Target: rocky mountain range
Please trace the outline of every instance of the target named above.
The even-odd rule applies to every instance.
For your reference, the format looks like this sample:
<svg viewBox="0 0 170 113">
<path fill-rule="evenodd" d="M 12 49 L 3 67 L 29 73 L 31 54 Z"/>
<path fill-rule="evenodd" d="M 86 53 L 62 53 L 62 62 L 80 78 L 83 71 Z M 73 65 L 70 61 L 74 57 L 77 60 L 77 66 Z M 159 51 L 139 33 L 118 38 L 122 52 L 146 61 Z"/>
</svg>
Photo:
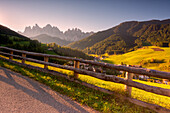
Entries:
<svg viewBox="0 0 170 113">
<path fill-rule="evenodd" d="M 23 32 L 18 32 L 21 34 L 28 37 L 35 37 L 39 35 L 44 34 L 48 35 L 52 37 L 57 37 L 63 40 L 72 41 L 77 41 L 89 36 L 93 34 L 93 32 L 84 32 L 77 28 L 69 29 L 68 30 L 64 32 L 59 30 L 57 27 L 53 26 L 53 27 L 49 24 L 48 24 L 44 27 L 42 28 L 37 25 L 39 24 L 34 24 L 36 25 L 32 27 L 30 26 L 25 28 L 24 32 L 22 33 Z"/>
</svg>

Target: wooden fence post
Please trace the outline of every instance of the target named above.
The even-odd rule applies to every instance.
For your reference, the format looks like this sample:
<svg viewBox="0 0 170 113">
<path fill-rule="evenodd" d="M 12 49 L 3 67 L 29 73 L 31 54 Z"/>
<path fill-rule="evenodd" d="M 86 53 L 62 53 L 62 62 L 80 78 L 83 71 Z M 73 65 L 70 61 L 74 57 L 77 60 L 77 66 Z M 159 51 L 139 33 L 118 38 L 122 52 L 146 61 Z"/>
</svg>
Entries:
<svg viewBox="0 0 170 113">
<path fill-rule="evenodd" d="M 79 61 L 74 61 L 74 68 L 79 68 L 80 61 L 79 63 Z M 77 79 L 78 77 L 78 73 L 74 72 L 74 78 Z"/>
<path fill-rule="evenodd" d="M 44 59 L 45 62 L 48 62 L 48 57 L 45 56 Z M 48 65 L 44 64 L 44 68 L 47 69 L 48 69 Z"/>
<path fill-rule="evenodd" d="M 125 85 L 125 90 L 129 96 L 131 96 L 132 88 L 132 87 Z M 133 74 L 128 72 L 126 72 L 125 77 L 125 79 L 132 80 L 133 78 Z M 129 67 L 129 65 L 126 66 Z"/>
<path fill-rule="evenodd" d="M 9 56 L 9 59 L 12 60 L 13 60 L 13 56 Z M 11 52 L 9 53 L 13 55 L 13 51 L 9 51 Z"/>
<path fill-rule="evenodd" d="M 22 53 L 22 57 L 26 57 L 26 54 Z M 22 59 L 22 63 L 24 64 L 25 63 L 25 59 Z"/>
</svg>

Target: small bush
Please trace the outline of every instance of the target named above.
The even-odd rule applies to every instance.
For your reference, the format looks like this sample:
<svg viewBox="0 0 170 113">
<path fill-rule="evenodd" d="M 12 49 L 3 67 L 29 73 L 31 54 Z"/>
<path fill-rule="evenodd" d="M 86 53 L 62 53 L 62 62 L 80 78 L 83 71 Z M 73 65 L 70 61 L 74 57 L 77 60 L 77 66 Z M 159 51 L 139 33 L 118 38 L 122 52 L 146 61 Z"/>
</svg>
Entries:
<svg viewBox="0 0 170 113">
<path fill-rule="evenodd" d="M 151 58 L 153 59 L 146 60 L 142 60 L 140 64 L 142 65 L 146 65 L 152 63 L 165 63 L 165 60 L 163 59 L 157 59 Z"/>
</svg>

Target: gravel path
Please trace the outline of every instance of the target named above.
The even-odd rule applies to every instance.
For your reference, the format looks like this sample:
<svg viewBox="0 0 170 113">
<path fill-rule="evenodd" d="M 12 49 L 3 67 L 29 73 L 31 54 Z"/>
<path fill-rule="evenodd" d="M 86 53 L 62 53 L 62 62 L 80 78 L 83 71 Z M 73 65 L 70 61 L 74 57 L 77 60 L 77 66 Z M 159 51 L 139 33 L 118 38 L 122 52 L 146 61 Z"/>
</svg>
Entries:
<svg viewBox="0 0 170 113">
<path fill-rule="evenodd" d="M 24 112 L 35 113 L 95 113 L 98 112 L 86 106 L 83 106 L 67 97 L 60 94 L 52 90 L 48 87 L 29 78 L 16 73 L 4 68 L 0 67 L 0 112 L 3 113 L 16 113 L 14 112 L 21 113 L 26 113 Z"/>
</svg>

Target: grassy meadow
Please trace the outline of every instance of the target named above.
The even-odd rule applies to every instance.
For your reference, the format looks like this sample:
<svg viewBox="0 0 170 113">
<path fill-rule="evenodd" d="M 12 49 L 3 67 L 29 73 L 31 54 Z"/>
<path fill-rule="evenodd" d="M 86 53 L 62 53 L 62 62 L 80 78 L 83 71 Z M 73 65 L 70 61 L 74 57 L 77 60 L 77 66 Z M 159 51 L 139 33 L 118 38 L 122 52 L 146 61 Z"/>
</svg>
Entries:
<svg viewBox="0 0 170 113">
<path fill-rule="evenodd" d="M 151 46 L 147 46 L 149 47 L 144 47 L 135 51 L 130 52 L 125 54 L 119 55 L 111 55 L 107 58 L 103 60 L 105 62 L 115 64 L 120 64 L 122 63 L 132 65 L 142 65 L 142 67 L 153 69 L 165 71 L 170 71 L 170 48 L 166 47 L 161 47 Z M 151 48 L 159 48 L 165 50 L 163 51 L 155 51 Z"/>
</svg>

